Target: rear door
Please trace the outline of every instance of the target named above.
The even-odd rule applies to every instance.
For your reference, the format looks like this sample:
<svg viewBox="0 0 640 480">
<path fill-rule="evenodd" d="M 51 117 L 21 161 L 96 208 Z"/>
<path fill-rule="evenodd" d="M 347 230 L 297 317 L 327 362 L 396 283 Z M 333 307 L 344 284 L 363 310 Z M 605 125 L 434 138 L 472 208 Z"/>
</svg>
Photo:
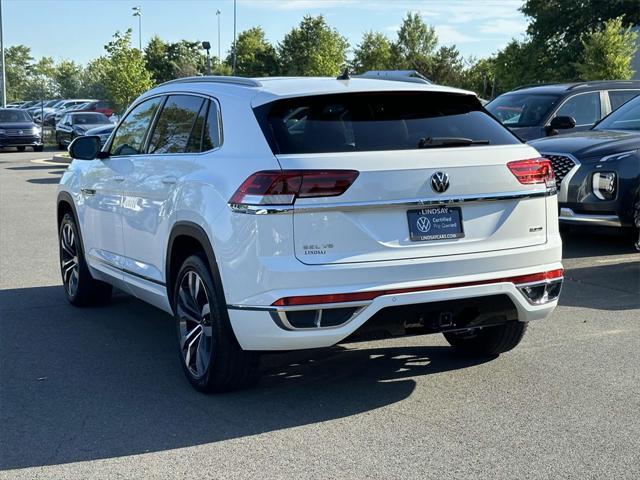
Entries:
<svg viewBox="0 0 640 480">
<path fill-rule="evenodd" d="M 474 253 L 538 245 L 546 242 L 546 183 L 522 184 L 507 165 L 511 162 L 539 157 L 534 149 L 521 143 L 505 128 L 485 113 L 475 97 L 457 94 L 425 93 L 408 94 L 400 93 L 336 95 L 289 100 L 273 107 L 268 117 L 273 146 L 283 170 L 357 170 L 358 177 L 342 196 L 297 199 L 294 205 L 294 232 L 296 257 L 305 264 L 323 264 L 394 260 Z"/>
</svg>

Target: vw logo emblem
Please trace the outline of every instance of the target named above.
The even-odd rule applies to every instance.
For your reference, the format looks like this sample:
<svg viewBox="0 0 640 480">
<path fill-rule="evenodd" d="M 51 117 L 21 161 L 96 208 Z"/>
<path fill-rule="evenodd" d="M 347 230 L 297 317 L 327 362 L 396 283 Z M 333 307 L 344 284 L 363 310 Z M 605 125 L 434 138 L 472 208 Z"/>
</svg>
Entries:
<svg viewBox="0 0 640 480">
<path fill-rule="evenodd" d="M 449 187 L 449 178 L 448 174 L 444 172 L 439 171 L 434 173 L 431 177 L 431 186 L 434 192 L 440 193 L 444 193 Z"/>
<path fill-rule="evenodd" d="M 18 130 L 17 134 L 18 133 L 19 134 L 23 134 L 23 130 Z"/>
<path fill-rule="evenodd" d="M 417 227 L 421 233 L 426 233 L 430 230 L 431 226 L 430 221 L 427 217 L 419 217 L 417 221 Z"/>
</svg>

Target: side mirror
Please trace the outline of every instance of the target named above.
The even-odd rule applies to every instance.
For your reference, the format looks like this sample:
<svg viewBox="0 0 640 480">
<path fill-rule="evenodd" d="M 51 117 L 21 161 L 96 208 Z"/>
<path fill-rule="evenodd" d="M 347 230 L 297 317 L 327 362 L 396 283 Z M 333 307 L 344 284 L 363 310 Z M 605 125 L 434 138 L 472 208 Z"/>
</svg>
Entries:
<svg viewBox="0 0 640 480">
<path fill-rule="evenodd" d="M 555 116 L 551 121 L 549 127 L 556 130 L 565 129 L 571 129 L 576 126 L 576 122 L 574 118 L 570 116 Z"/>
<path fill-rule="evenodd" d="M 93 160 L 97 158 L 100 152 L 100 138 L 97 136 L 81 136 L 74 139 L 69 146 L 69 154 L 72 159 L 85 160 Z"/>
</svg>

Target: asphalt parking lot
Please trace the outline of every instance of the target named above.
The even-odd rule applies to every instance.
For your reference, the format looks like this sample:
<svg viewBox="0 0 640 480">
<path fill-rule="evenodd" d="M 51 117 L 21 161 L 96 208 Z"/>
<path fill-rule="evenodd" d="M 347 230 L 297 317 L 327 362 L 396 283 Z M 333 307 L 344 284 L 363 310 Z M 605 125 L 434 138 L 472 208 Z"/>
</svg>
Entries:
<svg viewBox="0 0 640 480">
<path fill-rule="evenodd" d="M 215 397 L 195 393 L 184 379 L 176 357 L 172 318 L 137 300 L 118 294 L 109 306 L 85 310 L 69 307 L 62 295 L 58 270 L 55 218 L 55 187 L 65 166 L 46 163 L 51 154 L 0 152 L 0 478 L 281 478 L 636 479 L 640 477 L 640 258 L 628 238 L 582 231 L 565 235 L 566 280 L 560 307 L 549 320 L 532 325 L 519 348 L 493 361 L 456 357 L 440 335 L 346 345 L 319 351 L 274 355 L 264 359 L 262 381 L 253 389 Z"/>
</svg>

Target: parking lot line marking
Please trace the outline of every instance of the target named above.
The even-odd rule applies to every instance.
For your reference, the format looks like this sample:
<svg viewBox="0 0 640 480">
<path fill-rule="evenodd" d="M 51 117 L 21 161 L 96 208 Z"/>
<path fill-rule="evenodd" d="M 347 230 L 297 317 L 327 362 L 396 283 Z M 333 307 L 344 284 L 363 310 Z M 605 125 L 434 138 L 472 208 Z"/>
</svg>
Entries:
<svg viewBox="0 0 640 480">
<path fill-rule="evenodd" d="M 48 158 L 34 159 L 30 161 L 31 163 L 49 165 L 68 165 L 68 163 L 64 162 L 53 162 L 51 157 Z"/>
</svg>

